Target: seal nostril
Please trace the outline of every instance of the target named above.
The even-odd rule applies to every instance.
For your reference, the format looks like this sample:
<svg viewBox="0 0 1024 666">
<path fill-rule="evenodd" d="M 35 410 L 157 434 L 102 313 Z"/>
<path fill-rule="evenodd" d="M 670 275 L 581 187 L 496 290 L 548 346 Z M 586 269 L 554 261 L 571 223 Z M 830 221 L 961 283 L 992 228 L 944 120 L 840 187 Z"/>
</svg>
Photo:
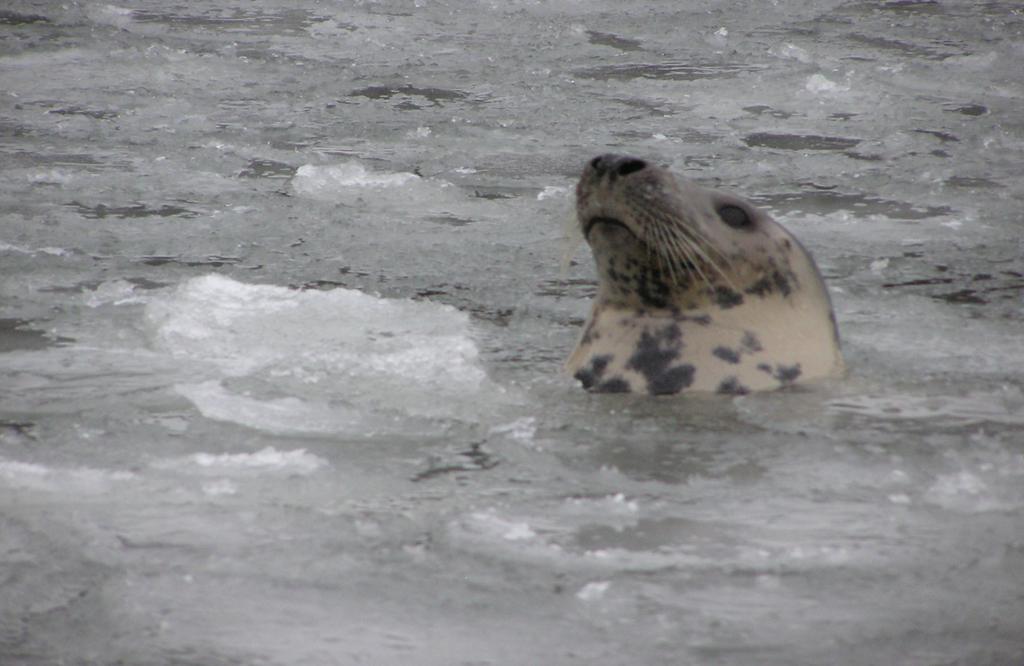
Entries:
<svg viewBox="0 0 1024 666">
<path fill-rule="evenodd" d="M 603 164 L 602 165 L 603 159 L 601 156 L 599 156 L 592 159 L 590 163 L 590 167 L 595 170 L 598 171 L 602 170 Z"/>
<path fill-rule="evenodd" d="M 617 171 L 618 175 L 623 176 L 642 170 L 648 165 L 643 160 L 635 159 L 627 159 L 618 166 Z"/>
<path fill-rule="evenodd" d="M 728 226 L 738 229 L 748 228 L 752 226 L 752 220 L 746 211 L 742 207 L 731 205 L 725 205 L 718 209 L 719 216 Z"/>
</svg>

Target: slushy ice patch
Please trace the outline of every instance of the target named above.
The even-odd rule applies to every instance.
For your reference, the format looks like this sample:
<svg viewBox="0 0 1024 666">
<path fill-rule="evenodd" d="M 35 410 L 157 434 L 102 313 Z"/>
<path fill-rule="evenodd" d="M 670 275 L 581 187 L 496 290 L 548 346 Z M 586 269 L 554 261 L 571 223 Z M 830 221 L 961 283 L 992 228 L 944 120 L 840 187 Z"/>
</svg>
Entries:
<svg viewBox="0 0 1024 666">
<path fill-rule="evenodd" d="M 245 284 L 217 274 L 188 280 L 166 295 L 153 297 L 145 313 L 154 347 L 198 368 L 195 381 L 175 387 L 207 417 L 274 432 L 361 434 L 420 427 L 394 419 L 398 416 L 474 420 L 507 401 L 504 390 L 489 380 L 482 367 L 468 316 L 449 306 L 417 301 L 379 298 L 352 290 L 300 291 L 278 286 Z"/>
<path fill-rule="evenodd" d="M 425 178 L 410 172 L 372 172 L 357 161 L 330 165 L 304 165 L 298 168 L 292 180 L 292 188 L 298 197 L 346 205 L 363 205 L 376 203 L 386 207 L 390 203 L 418 209 L 449 205 L 462 200 L 457 188 L 449 182 L 431 178 Z"/>
</svg>

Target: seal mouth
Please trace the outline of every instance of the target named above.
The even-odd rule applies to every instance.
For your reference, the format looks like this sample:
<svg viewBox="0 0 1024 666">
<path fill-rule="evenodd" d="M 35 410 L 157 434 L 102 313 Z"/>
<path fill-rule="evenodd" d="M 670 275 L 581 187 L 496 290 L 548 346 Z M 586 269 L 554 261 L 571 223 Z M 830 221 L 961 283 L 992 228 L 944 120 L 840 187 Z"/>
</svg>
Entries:
<svg viewBox="0 0 1024 666">
<path fill-rule="evenodd" d="M 589 238 L 589 236 L 594 227 L 600 224 L 622 227 L 621 228 L 632 233 L 625 223 L 618 219 L 609 217 L 596 216 L 586 220 L 583 226 L 583 233 L 585 238 Z"/>
</svg>

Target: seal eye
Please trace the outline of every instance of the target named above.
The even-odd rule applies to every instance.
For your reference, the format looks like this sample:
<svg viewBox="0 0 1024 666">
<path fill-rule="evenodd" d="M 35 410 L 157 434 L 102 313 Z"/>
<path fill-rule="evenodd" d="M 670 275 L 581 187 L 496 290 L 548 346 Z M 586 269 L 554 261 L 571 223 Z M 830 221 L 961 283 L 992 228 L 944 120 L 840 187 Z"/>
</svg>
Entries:
<svg viewBox="0 0 1024 666">
<path fill-rule="evenodd" d="M 752 226 L 752 221 L 749 215 L 743 208 L 732 205 L 725 205 L 718 209 L 718 213 L 721 219 L 729 226 L 733 228 L 740 229 L 748 228 Z"/>
<path fill-rule="evenodd" d="M 628 159 L 620 164 L 617 169 L 618 175 L 623 176 L 642 170 L 646 167 L 646 163 L 642 160 L 636 159 Z"/>
</svg>

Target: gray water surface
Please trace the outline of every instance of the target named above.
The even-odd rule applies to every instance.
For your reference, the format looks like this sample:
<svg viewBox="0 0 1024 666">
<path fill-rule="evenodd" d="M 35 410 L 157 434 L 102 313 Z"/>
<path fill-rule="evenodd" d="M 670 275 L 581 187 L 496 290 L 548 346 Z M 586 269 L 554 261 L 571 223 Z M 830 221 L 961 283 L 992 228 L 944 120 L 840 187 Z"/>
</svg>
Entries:
<svg viewBox="0 0 1024 666">
<path fill-rule="evenodd" d="M 1018 665 L 1024 663 L 1024 220 L 1024 10 L 1018 2 L 596 1 L 50 2 L 12 2 L 0 15 L 0 664 L 413 664 Z M 733 190 L 763 205 L 813 252 L 830 286 L 851 374 L 842 381 L 732 399 L 589 395 L 560 373 L 596 289 L 588 252 L 569 241 L 574 181 L 586 160 L 605 151 L 640 155 L 709 186 Z"/>
</svg>

